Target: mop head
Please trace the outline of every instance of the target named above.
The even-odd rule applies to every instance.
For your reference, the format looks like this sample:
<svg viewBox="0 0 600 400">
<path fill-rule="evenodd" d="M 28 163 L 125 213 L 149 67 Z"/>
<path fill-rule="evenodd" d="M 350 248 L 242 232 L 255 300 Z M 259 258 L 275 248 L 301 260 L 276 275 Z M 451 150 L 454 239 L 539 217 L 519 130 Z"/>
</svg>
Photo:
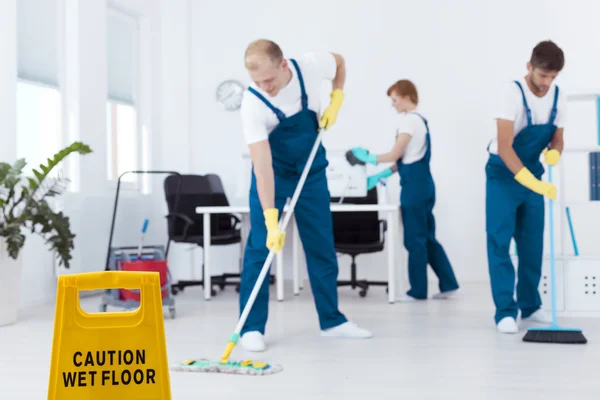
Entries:
<svg viewBox="0 0 600 400">
<path fill-rule="evenodd" d="M 361 161 L 353 154 L 352 150 L 348 150 L 345 155 L 347 160 L 351 166 L 358 165 L 365 165 L 365 162 Z"/>
<path fill-rule="evenodd" d="M 558 327 L 554 325 L 546 328 L 529 328 L 527 334 L 523 337 L 523 341 L 527 342 L 544 343 L 575 344 L 586 344 L 587 340 L 580 329 L 575 329 Z"/>
<path fill-rule="evenodd" d="M 200 359 L 196 360 L 187 360 L 170 368 L 174 371 L 191 372 L 204 372 L 223 373 L 245 375 L 271 375 L 282 371 L 282 366 L 278 365 L 273 365 L 266 363 L 248 360 L 240 362 L 228 362 L 224 364 L 204 359 Z"/>
</svg>

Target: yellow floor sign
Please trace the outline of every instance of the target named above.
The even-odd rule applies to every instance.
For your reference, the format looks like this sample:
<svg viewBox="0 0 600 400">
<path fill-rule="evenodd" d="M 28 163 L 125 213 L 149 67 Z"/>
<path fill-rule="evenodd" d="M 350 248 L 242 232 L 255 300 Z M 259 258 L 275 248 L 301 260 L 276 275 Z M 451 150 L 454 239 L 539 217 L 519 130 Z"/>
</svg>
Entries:
<svg viewBox="0 0 600 400">
<path fill-rule="evenodd" d="M 159 274 L 154 272 L 107 271 L 59 276 L 58 282 L 51 367 L 49 382 L 48 400 L 121 400 L 171 400 L 171 395 Z M 79 301 L 79 290 L 116 289 L 141 289 L 140 308 L 131 312 L 87 313 L 81 309 Z"/>
</svg>

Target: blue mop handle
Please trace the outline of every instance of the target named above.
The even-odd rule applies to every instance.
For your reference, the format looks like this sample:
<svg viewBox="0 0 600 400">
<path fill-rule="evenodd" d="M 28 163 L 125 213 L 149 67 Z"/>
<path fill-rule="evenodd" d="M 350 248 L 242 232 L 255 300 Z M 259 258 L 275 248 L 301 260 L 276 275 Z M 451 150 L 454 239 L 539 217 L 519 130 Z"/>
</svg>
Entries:
<svg viewBox="0 0 600 400">
<path fill-rule="evenodd" d="M 575 256 L 578 256 L 579 254 L 578 248 L 576 240 L 574 231 L 569 207 L 566 207 L 566 212 L 568 220 L 571 236 Z"/>
<path fill-rule="evenodd" d="M 139 261 L 141 258 L 142 250 L 144 237 L 149 223 L 149 219 L 147 217 L 144 221 L 143 227 L 142 228 L 140 242 L 138 247 L 138 251 L 137 258 Z"/>
<path fill-rule="evenodd" d="M 552 325 L 556 326 L 557 322 L 556 311 L 556 305 L 555 270 L 555 261 L 554 238 L 554 221 L 553 204 L 553 200 L 549 198 L 549 214 L 550 236 L 550 255 L 551 277 L 551 292 L 552 314 Z M 549 183 L 552 183 L 552 166 L 549 166 L 548 173 L 548 179 Z"/>
</svg>

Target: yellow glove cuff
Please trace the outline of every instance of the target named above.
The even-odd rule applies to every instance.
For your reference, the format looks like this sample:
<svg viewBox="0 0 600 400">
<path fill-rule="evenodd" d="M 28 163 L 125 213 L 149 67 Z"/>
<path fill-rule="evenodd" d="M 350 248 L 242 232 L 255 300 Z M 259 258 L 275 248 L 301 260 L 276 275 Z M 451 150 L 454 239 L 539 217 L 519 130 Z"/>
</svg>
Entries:
<svg viewBox="0 0 600 400">
<path fill-rule="evenodd" d="M 337 88 L 338 89 L 333 90 L 330 97 L 331 97 L 331 105 L 334 106 L 339 109 L 345 97 L 344 93 L 341 89 Z"/>
<path fill-rule="evenodd" d="M 278 209 L 276 208 L 271 208 L 264 210 L 263 214 L 265 219 L 265 225 L 270 229 L 277 226 L 278 224 Z"/>
<path fill-rule="evenodd" d="M 524 167 L 516 173 L 514 177 L 515 180 L 524 186 L 529 187 L 530 187 L 531 182 L 537 181 L 537 180 L 533 174 L 525 167 Z"/>
</svg>

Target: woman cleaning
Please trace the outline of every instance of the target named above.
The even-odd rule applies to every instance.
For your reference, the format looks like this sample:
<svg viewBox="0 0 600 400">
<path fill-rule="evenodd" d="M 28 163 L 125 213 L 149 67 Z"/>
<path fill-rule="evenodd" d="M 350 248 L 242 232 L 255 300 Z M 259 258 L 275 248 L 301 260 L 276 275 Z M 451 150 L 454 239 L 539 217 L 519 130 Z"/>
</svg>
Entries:
<svg viewBox="0 0 600 400">
<path fill-rule="evenodd" d="M 427 120 L 417 113 L 418 95 L 415 85 L 410 80 L 400 80 L 388 89 L 387 94 L 391 99 L 393 106 L 399 113 L 395 144 L 390 152 L 376 155 L 363 148 L 353 148 L 352 153 L 360 161 L 374 165 L 381 163 L 394 163 L 394 165 L 368 178 L 368 189 L 373 188 L 379 181 L 399 172 L 401 188 L 400 204 L 404 230 L 404 245 L 408 252 L 408 268 L 410 289 L 400 301 L 412 301 L 428 299 L 427 265 L 429 264 L 438 278 L 440 292 L 432 297 L 438 299 L 444 299 L 456 293 L 459 286 L 448 258 L 442 246 L 435 238 L 435 223 L 432 211 L 435 203 L 435 185 L 430 169 L 430 158 L 431 154 L 430 135 Z"/>
</svg>

